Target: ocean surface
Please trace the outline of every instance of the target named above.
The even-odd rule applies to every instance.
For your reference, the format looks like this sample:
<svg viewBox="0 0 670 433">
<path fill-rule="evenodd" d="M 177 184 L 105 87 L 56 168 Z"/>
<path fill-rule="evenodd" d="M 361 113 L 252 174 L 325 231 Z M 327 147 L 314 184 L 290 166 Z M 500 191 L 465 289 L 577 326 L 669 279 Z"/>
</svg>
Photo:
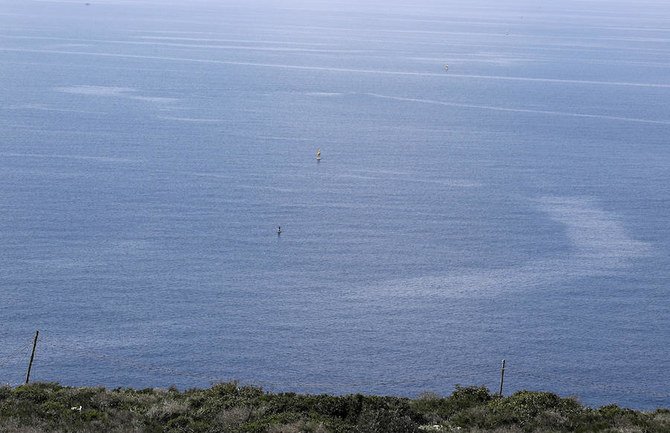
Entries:
<svg viewBox="0 0 670 433">
<path fill-rule="evenodd" d="M 670 405 L 670 5 L 663 1 L 365 1 L 205 1 L 112 0 L 68 1 L 0 0 L 0 383 L 22 384 L 35 330 L 41 331 L 31 380 L 114 387 L 200 387 L 233 379 L 275 391 L 417 395 L 423 392 L 451 393 L 456 385 L 484 385 L 497 392 L 502 359 L 506 359 L 505 395 L 521 389 L 548 390 L 596 406 L 612 403 L 646 410 Z"/>
</svg>

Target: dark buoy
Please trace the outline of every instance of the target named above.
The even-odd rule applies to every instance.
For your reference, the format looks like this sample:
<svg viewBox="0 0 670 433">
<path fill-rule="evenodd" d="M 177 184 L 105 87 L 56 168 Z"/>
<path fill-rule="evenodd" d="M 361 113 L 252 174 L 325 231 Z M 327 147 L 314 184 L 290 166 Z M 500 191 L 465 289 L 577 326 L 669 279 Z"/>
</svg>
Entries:
<svg viewBox="0 0 670 433">
<path fill-rule="evenodd" d="M 277 231 L 277 235 L 280 236 L 282 232 L 282 230 L 280 226 L 278 226 Z"/>
</svg>

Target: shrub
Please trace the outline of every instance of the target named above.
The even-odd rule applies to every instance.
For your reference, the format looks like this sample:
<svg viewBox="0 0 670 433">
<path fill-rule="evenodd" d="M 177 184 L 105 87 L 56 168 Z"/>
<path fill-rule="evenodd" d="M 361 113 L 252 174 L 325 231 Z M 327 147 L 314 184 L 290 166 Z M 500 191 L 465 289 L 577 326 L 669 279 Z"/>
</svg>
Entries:
<svg viewBox="0 0 670 433">
<path fill-rule="evenodd" d="M 483 405 L 494 398 L 486 387 L 462 387 L 457 385 L 455 390 L 450 397 L 445 398 L 441 398 L 435 394 L 424 394 L 410 403 L 413 410 L 423 415 L 423 423 L 432 424 L 438 424 L 450 418 L 455 414 L 471 408 Z"/>
<path fill-rule="evenodd" d="M 31 384 L 18 386 L 14 391 L 14 398 L 28 402 L 38 404 L 44 402 L 61 389 L 60 385 L 53 383 L 35 383 Z"/>
<path fill-rule="evenodd" d="M 582 410 L 581 405 L 573 399 L 562 398 L 554 394 L 546 392 L 540 392 L 520 391 L 507 398 L 497 399 L 490 402 L 489 406 L 495 414 L 499 415 L 501 421 L 508 423 L 516 423 L 522 425 L 526 424 L 542 413 L 549 411 L 558 411 L 558 413 L 570 416 L 576 414 Z"/>
<path fill-rule="evenodd" d="M 376 409 L 366 408 L 360 415 L 356 428 L 356 432 L 361 433 L 405 433 L 420 432 L 418 425 L 412 421 L 410 417 L 397 408 L 374 408 Z"/>
</svg>

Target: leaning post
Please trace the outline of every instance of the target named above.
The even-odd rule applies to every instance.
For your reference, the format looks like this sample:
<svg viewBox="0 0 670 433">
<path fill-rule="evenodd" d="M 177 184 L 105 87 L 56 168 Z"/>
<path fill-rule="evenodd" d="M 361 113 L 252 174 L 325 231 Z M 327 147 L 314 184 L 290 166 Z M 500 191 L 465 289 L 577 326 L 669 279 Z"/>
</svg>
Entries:
<svg viewBox="0 0 670 433">
<path fill-rule="evenodd" d="M 37 330 L 35 334 L 31 355 L 27 372 L 25 384 L 29 383 L 31 371 L 33 363 L 36 350 L 36 347 L 39 335 L 39 330 Z"/>
<path fill-rule="evenodd" d="M 499 392 L 499 396 L 502 397 L 503 393 L 504 376 L 505 372 L 505 361 L 503 358 L 502 363 L 501 370 L 500 387 Z"/>
</svg>

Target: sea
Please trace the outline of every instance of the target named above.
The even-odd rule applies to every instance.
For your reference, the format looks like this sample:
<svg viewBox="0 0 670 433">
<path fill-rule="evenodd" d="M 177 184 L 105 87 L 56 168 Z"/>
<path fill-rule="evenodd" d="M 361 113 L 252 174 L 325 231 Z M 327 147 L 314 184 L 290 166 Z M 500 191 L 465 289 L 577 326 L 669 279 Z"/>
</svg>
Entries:
<svg viewBox="0 0 670 433">
<path fill-rule="evenodd" d="M 664 1 L 395 0 L 0 0 L 0 384 L 24 383 L 35 335 L 39 331 L 30 381 L 53 381 L 72 386 L 192 388 L 230 380 L 276 392 L 380 394 L 415 397 L 425 393 L 449 394 L 458 386 L 484 386 L 498 394 L 505 359 L 503 395 L 521 390 L 550 391 L 594 407 L 610 404 L 646 410 L 670 406 L 670 4 Z"/>
</svg>

